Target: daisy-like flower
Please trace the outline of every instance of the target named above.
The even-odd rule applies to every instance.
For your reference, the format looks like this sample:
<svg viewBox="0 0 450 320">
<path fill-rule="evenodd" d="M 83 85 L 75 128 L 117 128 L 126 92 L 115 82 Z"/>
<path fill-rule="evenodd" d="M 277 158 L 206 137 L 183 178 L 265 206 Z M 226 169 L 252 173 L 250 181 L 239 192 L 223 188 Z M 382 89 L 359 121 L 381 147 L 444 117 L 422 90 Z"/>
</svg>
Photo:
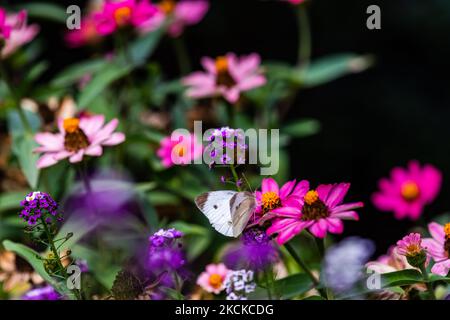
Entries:
<svg viewBox="0 0 450 320">
<path fill-rule="evenodd" d="M 98 33 L 104 36 L 114 33 L 117 30 L 124 27 L 130 26 L 138 28 L 144 25 L 149 24 L 151 20 L 157 16 L 158 8 L 147 0 L 123 0 L 119 1 L 105 0 L 104 4 L 100 11 L 93 14 L 93 17 L 96 27 Z"/>
<path fill-rule="evenodd" d="M 157 155 L 161 160 L 162 165 L 166 168 L 171 167 L 175 165 L 184 165 L 192 163 L 193 160 L 198 159 L 202 156 L 203 152 L 203 148 L 201 142 L 200 143 L 193 133 L 189 135 L 180 136 L 178 140 L 172 140 L 172 137 L 170 136 L 163 138 L 160 143 L 160 147 L 157 151 Z"/>
<path fill-rule="evenodd" d="M 228 53 L 227 55 L 218 57 L 215 60 L 204 56 L 201 62 L 207 72 L 195 72 L 183 79 L 183 84 L 188 87 L 186 94 L 192 98 L 200 98 L 222 96 L 230 103 L 236 103 L 240 96 L 241 92 L 247 91 L 261 86 L 266 83 L 266 78 L 260 71 L 260 58 L 258 54 L 253 54 L 238 58 L 234 53 Z"/>
<path fill-rule="evenodd" d="M 299 205 L 309 188 L 309 183 L 305 179 L 296 184 L 296 180 L 288 181 L 280 188 L 276 181 L 272 178 L 263 178 L 261 186 L 261 191 L 255 191 L 255 195 L 257 203 L 257 206 L 255 210 L 256 218 L 261 223 L 275 216 L 273 210 L 285 207 L 295 207 Z"/>
<path fill-rule="evenodd" d="M 9 56 L 13 53 L 19 48 L 25 44 L 33 40 L 39 31 L 39 26 L 35 25 L 27 25 L 27 12 L 23 10 L 16 14 L 7 14 L 4 9 L 0 8 L 0 41 L 4 41 L 4 45 L 0 49 L 1 50 L 0 55 L 1 58 L 5 58 Z"/>
<path fill-rule="evenodd" d="M 181 35 L 185 28 L 185 27 L 199 23 L 203 19 L 209 8 L 209 2 L 205 0 L 183 0 L 179 1 L 175 0 L 162 0 L 157 4 L 159 11 L 160 18 L 162 21 L 167 20 L 171 21 L 168 27 L 169 36 L 176 37 Z M 145 24 L 142 29 L 146 29 Z"/>
<path fill-rule="evenodd" d="M 77 118 L 58 119 L 58 123 L 59 133 L 48 133 L 50 132 L 38 133 L 34 136 L 36 141 L 40 146 L 34 151 L 43 154 L 39 159 L 37 163 L 37 168 L 43 168 L 51 166 L 64 159 L 68 158 L 71 163 L 82 162 L 84 155 L 97 157 L 103 155 L 103 146 L 113 146 L 122 143 L 125 139 L 125 134 L 118 132 L 114 132 L 120 122 L 115 118 L 105 125 L 105 119 L 103 115 L 94 115 Z"/>
<path fill-rule="evenodd" d="M 422 239 L 420 233 L 411 233 L 402 239 L 397 242 L 397 249 L 399 254 L 405 256 L 409 264 L 417 268 L 423 267 L 427 257 L 426 251 L 422 244 Z"/>
<path fill-rule="evenodd" d="M 210 264 L 206 266 L 206 270 L 200 274 L 197 280 L 197 284 L 201 287 L 206 291 L 211 293 L 218 294 L 224 289 L 224 284 L 225 278 L 229 270 L 227 268 L 223 263 L 218 264 Z"/>
<path fill-rule="evenodd" d="M 450 223 L 448 223 L 443 226 L 435 222 L 431 222 L 428 226 L 429 231 L 432 237 L 423 239 L 423 244 L 427 249 L 427 254 L 434 260 L 434 264 L 431 270 L 432 273 L 442 276 L 446 276 L 449 272 L 450 268 Z"/>
<path fill-rule="evenodd" d="M 350 187 L 350 183 L 340 183 L 336 184 L 319 185 L 316 190 L 309 190 L 299 202 L 299 205 L 292 207 L 282 207 L 272 210 L 277 216 L 267 231 L 268 235 L 277 234 L 277 243 L 281 245 L 285 243 L 304 229 L 308 228 L 315 237 L 324 238 L 328 232 L 336 234 L 342 233 L 344 228 L 342 219 L 358 220 L 359 216 L 353 209 L 364 207 L 362 202 L 343 204 L 342 203 Z"/>
<path fill-rule="evenodd" d="M 392 169 L 390 179 L 384 178 L 379 181 L 379 191 L 373 194 L 372 201 L 379 210 L 386 211 L 393 211 L 396 219 L 402 219 L 408 217 L 413 220 L 417 220 L 423 212 L 424 206 L 432 202 L 436 197 L 440 190 L 442 177 L 441 172 L 433 166 L 428 164 L 422 166 L 416 161 L 411 161 L 407 168 L 396 167 Z"/>
</svg>

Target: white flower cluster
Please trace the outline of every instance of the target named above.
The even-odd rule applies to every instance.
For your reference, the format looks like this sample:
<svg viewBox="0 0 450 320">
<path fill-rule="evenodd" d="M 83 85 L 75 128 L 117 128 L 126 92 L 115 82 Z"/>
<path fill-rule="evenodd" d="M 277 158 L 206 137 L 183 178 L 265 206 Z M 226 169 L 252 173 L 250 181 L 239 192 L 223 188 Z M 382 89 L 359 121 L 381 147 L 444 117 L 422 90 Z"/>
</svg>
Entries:
<svg viewBox="0 0 450 320">
<path fill-rule="evenodd" d="M 226 300 L 247 300 L 247 295 L 255 290 L 256 286 L 254 282 L 254 275 L 253 271 L 243 269 L 236 271 L 229 271 L 226 276 L 224 284 L 227 294 Z"/>
</svg>

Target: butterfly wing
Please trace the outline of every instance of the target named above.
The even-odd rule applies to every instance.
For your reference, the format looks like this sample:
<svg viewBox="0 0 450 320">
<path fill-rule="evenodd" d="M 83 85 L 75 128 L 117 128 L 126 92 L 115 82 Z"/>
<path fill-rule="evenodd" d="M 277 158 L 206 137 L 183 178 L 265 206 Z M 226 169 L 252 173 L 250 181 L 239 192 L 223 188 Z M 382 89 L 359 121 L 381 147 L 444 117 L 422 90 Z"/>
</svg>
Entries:
<svg viewBox="0 0 450 320">
<path fill-rule="evenodd" d="M 238 237 L 242 232 L 247 225 L 249 220 L 251 216 L 254 212 L 256 207 L 256 200 L 253 194 L 249 192 L 239 192 L 234 195 L 230 200 L 231 215 L 232 225 L 232 233 L 234 237 Z"/>
<path fill-rule="evenodd" d="M 211 224 L 214 228 L 216 230 L 223 235 L 231 237 L 234 236 L 233 231 L 233 224 L 231 215 L 230 202 L 231 198 L 238 192 L 226 190 L 224 191 L 215 191 L 204 193 L 199 196 L 195 199 L 195 202 L 200 211 L 206 216 Z"/>
</svg>

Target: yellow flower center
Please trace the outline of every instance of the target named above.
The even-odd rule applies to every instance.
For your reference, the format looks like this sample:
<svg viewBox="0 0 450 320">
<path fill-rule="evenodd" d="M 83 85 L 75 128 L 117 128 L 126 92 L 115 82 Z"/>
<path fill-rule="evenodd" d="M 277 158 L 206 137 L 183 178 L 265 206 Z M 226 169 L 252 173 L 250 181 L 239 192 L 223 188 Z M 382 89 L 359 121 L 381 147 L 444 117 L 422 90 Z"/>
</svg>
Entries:
<svg viewBox="0 0 450 320">
<path fill-rule="evenodd" d="M 266 213 L 281 206 L 281 200 L 276 192 L 271 191 L 263 194 L 262 195 L 262 207 L 263 213 Z"/>
<path fill-rule="evenodd" d="M 84 132 L 79 127 L 80 120 L 77 118 L 68 118 L 64 120 L 63 125 L 65 132 L 64 142 L 64 146 L 67 151 L 76 152 L 89 146 L 89 142 L 88 138 Z"/>
<path fill-rule="evenodd" d="M 419 196 L 420 190 L 418 186 L 415 182 L 410 181 L 404 183 L 401 188 L 401 194 L 404 199 L 408 201 L 412 201 L 416 199 Z"/>
<path fill-rule="evenodd" d="M 304 197 L 304 204 L 302 208 L 302 220 L 304 221 L 319 220 L 325 218 L 329 216 L 329 212 L 327 206 L 320 199 L 317 191 L 313 190 L 309 190 Z"/>
<path fill-rule="evenodd" d="M 159 7 L 162 12 L 166 14 L 170 14 L 174 11 L 176 6 L 176 2 L 172 0 L 164 0 L 159 3 Z"/>
<path fill-rule="evenodd" d="M 222 276 L 218 274 L 211 274 L 209 278 L 209 283 L 213 288 L 217 289 L 221 287 L 222 285 Z"/>
<path fill-rule="evenodd" d="M 220 56 L 216 58 L 215 65 L 218 74 L 219 73 L 228 72 L 228 61 L 226 56 Z"/>
<path fill-rule="evenodd" d="M 446 223 L 448 224 L 445 224 L 444 229 L 445 235 L 444 250 L 448 258 L 450 258 L 450 223 Z"/>
<path fill-rule="evenodd" d="M 68 119 L 64 119 L 63 125 L 64 129 L 67 133 L 72 133 L 78 130 L 79 128 L 79 124 L 80 120 L 77 118 L 66 118 Z"/>
<path fill-rule="evenodd" d="M 175 152 L 179 157 L 183 157 L 185 155 L 186 151 L 184 146 L 178 145 L 175 148 Z"/>
<path fill-rule="evenodd" d="M 220 56 L 216 58 L 215 62 L 215 66 L 217 74 L 217 79 L 216 81 L 217 85 L 222 85 L 228 88 L 229 88 L 233 87 L 236 83 L 236 82 L 231 75 L 229 71 L 229 64 L 228 60 L 226 56 Z"/>
<path fill-rule="evenodd" d="M 318 192 L 314 190 L 309 190 L 304 197 L 304 200 L 306 204 L 311 205 L 316 202 L 319 198 Z"/>
<path fill-rule="evenodd" d="M 130 18 L 132 13 L 131 8 L 127 7 L 122 7 L 120 8 L 119 8 L 114 11 L 114 19 L 117 24 L 117 25 L 121 26 L 125 24 L 129 21 Z"/>
<path fill-rule="evenodd" d="M 444 230 L 446 237 L 450 237 L 450 223 L 447 223 L 446 225 L 445 223 Z"/>
<path fill-rule="evenodd" d="M 420 244 L 409 244 L 406 249 L 409 256 L 414 256 L 420 254 L 422 252 L 422 248 L 421 248 Z"/>
</svg>

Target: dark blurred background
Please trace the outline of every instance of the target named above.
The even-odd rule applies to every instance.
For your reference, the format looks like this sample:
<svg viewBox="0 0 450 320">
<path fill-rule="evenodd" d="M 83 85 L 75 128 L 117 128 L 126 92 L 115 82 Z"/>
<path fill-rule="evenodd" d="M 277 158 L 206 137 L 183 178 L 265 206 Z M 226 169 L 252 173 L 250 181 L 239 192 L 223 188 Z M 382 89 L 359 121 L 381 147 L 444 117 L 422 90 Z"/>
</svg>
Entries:
<svg viewBox="0 0 450 320">
<path fill-rule="evenodd" d="M 389 174 L 390 169 L 395 166 L 405 166 L 410 159 L 416 159 L 423 163 L 430 163 L 441 169 L 444 175 L 444 184 L 437 201 L 426 210 L 422 221 L 426 222 L 450 209 L 450 199 L 446 196 L 450 188 L 450 124 L 450 88 L 448 79 L 450 67 L 450 0 L 387 0 L 383 1 L 351 0 L 309 0 L 309 6 L 313 37 L 313 58 L 343 52 L 370 53 L 376 56 L 376 65 L 364 73 L 349 76 L 319 87 L 300 91 L 287 118 L 316 117 L 322 124 L 322 131 L 315 136 L 293 142 L 290 147 L 292 168 L 291 177 L 311 179 L 313 184 L 346 181 L 353 182 L 348 200 L 364 200 L 366 206 L 361 212 L 361 222 L 347 223 L 345 235 L 359 235 L 377 240 L 378 253 L 382 253 L 416 223 L 408 221 L 396 221 L 391 213 L 378 212 L 370 203 L 370 194 L 376 190 L 378 178 Z M 213 0 L 211 10 L 200 24 L 186 29 L 185 38 L 194 67 L 199 68 L 198 60 L 204 55 L 215 56 L 231 51 L 238 53 L 258 52 L 265 61 L 280 60 L 294 64 L 297 53 L 297 29 L 294 12 L 290 5 L 278 1 L 234 0 Z M 63 41 L 61 27 L 48 22 L 41 27 L 48 42 L 46 55 L 51 57 L 52 67 L 48 75 L 61 69 L 67 64 L 86 58 L 90 52 L 85 49 L 68 50 Z M 177 67 L 171 44 L 164 40 L 153 58 L 162 64 L 164 72 L 173 77 L 177 76 Z M 366 8 L 374 3 L 381 7 L 382 30 L 371 30 L 366 29 Z M 83 6 L 85 1 L 59 1 L 61 5 L 77 4 Z M 14 0 L 9 4 L 22 2 Z"/>
</svg>

